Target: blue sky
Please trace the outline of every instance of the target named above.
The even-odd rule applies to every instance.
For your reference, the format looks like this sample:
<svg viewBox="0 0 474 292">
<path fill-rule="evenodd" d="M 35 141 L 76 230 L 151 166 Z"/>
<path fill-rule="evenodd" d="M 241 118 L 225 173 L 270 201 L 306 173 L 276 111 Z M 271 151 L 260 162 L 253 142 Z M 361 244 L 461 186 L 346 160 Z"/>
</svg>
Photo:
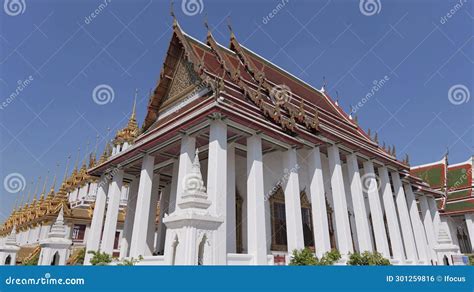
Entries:
<svg viewBox="0 0 474 292">
<path fill-rule="evenodd" d="M 203 24 L 206 13 L 216 39 L 227 46 L 229 39 L 226 19 L 230 16 L 233 28 L 239 40 L 247 47 L 319 89 L 325 76 L 329 92 L 347 112 L 373 90 L 374 82 L 387 78 L 385 84 L 357 110 L 360 125 L 378 132 L 380 140 L 396 146 L 399 157 L 409 152 L 412 166 L 440 159 L 448 146 L 452 163 L 466 161 L 473 153 L 473 132 L 474 101 L 470 99 L 473 88 L 473 1 L 372 0 L 354 1 L 333 0 L 311 1 L 282 0 L 278 1 L 227 1 L 195 0 L 198 9 L 194 11 L 192 6 L 182 6 L 182 1 L 176 0 L 174 9 L 183 30 L 202 41 L 207 33 Z M 8 192 L 3 183 L 10 174 L 20 174 L 28 184 L 49 171 L 53 174 L 59 161 L 59 176 L 63 174 L 66 158 L 71 154 L 75 158 L 79 147 L 81 155 L 95 146 L 96 135 L 100 135 L 99 148 L 103 147 L 108 127 L 112 129 L 108 139 L 125 124 L 132 106 L 134 91 L 138 89 L 138 120 L 141 125 L 144 118 L 148 93 L 156 84 L 171 34 L 171 18 L 169 14 L 169 1 L 133 0 L 91 1 L 28 0 L 6 1 L 0 14 L 0 177 L 0 222 L 9 212 L 18 194 Z M 94 101 L 93 92 L 96 87 L 106 84 L 113 90 L 113 99 Z"/>
</svg>

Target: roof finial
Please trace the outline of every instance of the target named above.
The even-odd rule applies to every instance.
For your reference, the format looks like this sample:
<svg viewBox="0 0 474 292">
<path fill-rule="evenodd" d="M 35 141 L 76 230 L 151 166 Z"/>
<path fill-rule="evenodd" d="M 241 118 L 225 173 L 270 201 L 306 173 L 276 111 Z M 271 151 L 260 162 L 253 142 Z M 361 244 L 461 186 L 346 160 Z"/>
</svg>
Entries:
<svg viewBox="0 0 474 292">
<path fill-rule="evenodd" d="M 176 16 L 174 12 L 174 1 L 172 0 L 170 2 L 170 15 L 172 16 L 173 20 L 173 26 L 176 26 L 177 24 Z"/>
<path fill-rule="evenodd" d="M 57 177 L 57 172 L 59 168 L 60 164 L 58 162 L 56 165 L 56 168 L 52 184 L 50 191 L 50 192 L 53 191 L 54 191 L 56 183 Z"/>
<path fill-rule="evenodd" d="M 210 28 L 208 22 L 208 17 L 206 12 L 204 19 L 204 25 L 208 32 L 209 35 L 210 33 Z"/>
<path fill-rule="evenodd" d="M 323 93 L 324 91 L 325 93 L 327 84 L 325 76 L 323 76 L 323 84 L 321 90 Z"/>
<path fill-rule="evenodd" d="M 40 196 L 43 196 L 45 194 L 46 190 L 46 186 L 48 178 L 50 172 L 49 169 L 45 178 L 43 188 Z M 35 196 L 36 198 L 36 195 Z"/>
<path fill-rule="evenodd" d="M 36 196 L 40 182 L 41 178 L 41 177 L 42 176 L 38 177 L 38 180 L 35 188 L 34 195 L 35 196 Z M 29 191 L 27 201 L 26 203 L 28 203 L 30 199 L 30 193 Z"/>
<path fill-rule="evenodd" d="M 131 117 L 130 118 L 131 120 L 136 118 L 136 103 L 138 95 L 138 90 L 136 87 L 135 92 L 134 101 L 132 111 Z"/>
<path fill-rule="evenodd" d="M 227 26 L 231 34 L 231 38 L 235 38 L 235 35 L 232 28 L 231 20 L 230 15 L 227 19 Z"/>
<path fill-rule="evenodd" d="M 65 182 L 67 178 L 69 165 L 70 161 L 72 155 L 69 155 L 67 158 L 67 160 L 64 174 L 63 181 L 64 182 Z"/>
<path fill-rule="evenodd" d="M 78 162 L 79 162 L 80 151 L 80 147 L 79 146 L 77 153 L 77 155 L 76 160 L 74 166 L 74 170 L 77 171 Z"/>
</svg>

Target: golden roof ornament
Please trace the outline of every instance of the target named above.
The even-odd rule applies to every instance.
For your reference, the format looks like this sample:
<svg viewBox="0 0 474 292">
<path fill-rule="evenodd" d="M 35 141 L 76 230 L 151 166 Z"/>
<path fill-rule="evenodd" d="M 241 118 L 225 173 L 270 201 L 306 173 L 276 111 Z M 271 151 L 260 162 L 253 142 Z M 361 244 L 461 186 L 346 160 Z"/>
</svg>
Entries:
<svg viewBox="0 0 474 292">
<path fill-rule="evenodd" d="M 135 94 L 132 112 L 126 127 L 121 130 L 118 130 L 114 140 L 113 143 L 114 145 L 118 145 L 122 144 L 126 142 L 129 144 L 132 144 L 139 134 L 139 129 L 138 124 L 136 120 L 136 102 L 138 93 L 138 89 L 136 89 Z"/>
</svg>

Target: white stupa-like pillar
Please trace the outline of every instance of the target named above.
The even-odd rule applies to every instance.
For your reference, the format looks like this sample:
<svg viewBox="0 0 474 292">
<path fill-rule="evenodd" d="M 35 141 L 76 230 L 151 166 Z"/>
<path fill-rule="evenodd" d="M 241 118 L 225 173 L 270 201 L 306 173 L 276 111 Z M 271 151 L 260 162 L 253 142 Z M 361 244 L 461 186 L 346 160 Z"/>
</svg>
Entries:
<svg viewBox="0 0 474 292">
<path fill-rule="evenodd" d="M 339 149 L 337 145 L 328 146 L 328 153 L 329 167 L 331 178 L 331 184 L 333 199 L 336 226 L 337 242 L 338 249 L 344 258 L 348 256 L 349 253 L 353 252 L 352 238 L 350 229 L 350 225 L 348 215 L 348 210 L 346 201 L 341 162 L 340 160 Z"/>
<path fill-rule="evenodd" d="M 308 158 L 308 166 L 310 189 L 312 212 L 312 217 L 314 229 L 315 246 L 316 250 L 316 255 L 320 258 L 327 252 L 331 250 L 329 232 L 324 184 L 323 173 L 321 161 L 320 148 L 316 147 L 311 149 Z"/>
<path fill-rule="evenodd" d="M 397 207 L 401 229 L 403 237 L 403 241 L 406 253 L 407 260 L 413 264 L 417 264 L 418 258 L 412 226 L 406 200 L 405 193 L 400 177 L 399 173 L 396 171 L 392 171 L 391 174 Z"/>
<path fill-rule="evenodd" d="M 180 196 L 184 191 L 186 175 L 189 173 L 192 167 L 192 160 L 195 153 L 196 143 L 196 138 L 188 135 L 183 135 L 181 142 L 181 146 L 178 165 L 179 165 L 178 169 L 176 191 L 176 203 L 175 208 L 179 209 Z"/>
<path fill-rule="evenodd" d="M 376 250 L 380 253 L 386 258 L 390 258 L 390 254 L 389 250 L 388 241 L 385 228 L 383 215 L 382 206 L 379 194 L 379 187 L 376 174 L 375 174 L 373 162 L 369 160 L 363 163 L 364 169 L 364 174 L 366 189 L 367 194 L 369 203 L 372 225 L 374 233 L 375 239 Z"/>
<path fill-rule="evenodd" d="M 247 210 L 248 234 L 247 238 L 248 242 L 248 253 L 253 256 L 253 263 L 257 265 L 266 265 L 268 261 L 267 258 L 267 248 L 265 226 L 264 190 L 262 146 L 262 141 L 260 135 L 254 135 L 247 138 Z"/>
<path fill-rule="evenodd" d="M 20 249 L 20 248 L 17 243 L 16 236 L 16 226 L 14 226 L 11 232 L 8 237 L 4 240 L 4 244 L 0 246 L 0 266 L 5 265 L 16 265 L 16 260 L 17 254 Z"/>
<path fill-rule="evenodd" d="M 52 226 L 47 239 L 40 241 L 41 251 L 39 258 L 38 265 L 65 265 L 68 254 L 69 249 L 73 242 L 68 237 L 64 223 L 64 212 L 62 206 L 61 209 L 55 222 Z"/>
<path fill-rule="evenodd" d="M 90 260 L 93 255 L 89 252 L 93 251 L 95 252 L 99 251 L 102 231 L 106 206 L 107 198 L 107 194 L 109 187 L 109 182 L 105 174 L 101 176 L 101 177 L 98 183 L 97 192 L 95 195 L 95 201 L 93 215 L 87 242 L 86 245 L 86 252 L 85 256 L 84 265 L 90 265 Z"/>
<path fill-rule="evenodd" d="M 366 210 L 361 179 L 359 169 L 356 153 L 346 155 L 349 180 L 351 193 L 354 212 L 356 226 L 357 238 L 360 252 L 373 250 L 372 243 L 370 236 L 370 232 L 368 220 Z"/>
<path fill-rule="evenodd" d="M 103 232 L 102 242 L 100 248 L 101 251 L 106 253 L 112 255 L 115 238 L 115 234 L 117 229 L 117 223 L 120 204 L 123 183 L 123 179 L 124 173 L 123 169 L 117 168 L 113 170 L 113 177 L 109 192 L 109 196 L 106 215 Z"/>
</svg>

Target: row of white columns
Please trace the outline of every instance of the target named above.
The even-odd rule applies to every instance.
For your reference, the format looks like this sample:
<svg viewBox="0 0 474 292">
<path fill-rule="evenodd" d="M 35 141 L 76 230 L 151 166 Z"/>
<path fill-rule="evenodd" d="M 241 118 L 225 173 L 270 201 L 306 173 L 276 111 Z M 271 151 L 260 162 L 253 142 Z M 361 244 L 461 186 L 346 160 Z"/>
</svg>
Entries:
<svg viewBox="0 0 474 292">
<path fill-rule="evenodd" d="M 354 251 L 348 211 L 348 198 L 352 201 L 355 220 L 355 239 L 361 252 L 376 250 L 386 257 L 390 257 L 387 234 L 384 223 L 384 213 L 388 224 L 388 231 L 394 260 L 404 263 L 428 262 L 436 240 L 434 227 L 439 216 L 430 206 L 426 197 L 420 196 L 423 219 L 423 224 L 419 216 L 415 197 L 409 184 L 403 184 L 397 171 L 390 171 L 393 184 L 393 193 L 388 169 L 384 166 L 379 167 L 380 187 L 377 183 L 373 162 L 365 161 L 363 165 L 365 175 L 368 179 L 368 184 L 363 186 L 356 154 L 346 155 L 350 195 L 346 197 L 340 152 L 337 145 L 330 145 L 328 149 L 329 170 L 338 250 L 345 256 Z M 207 180 L 207 192 L 211 203 L 210 212 L 226 219 L 226 223 L 220 225 L 217 231 L 218 244 L 215 250 L 216 263 L 225 264 L 227 253 L 235 251 L 235 147 L 227 144 L 227 126 L 221 119 L 211 121 L 210 131 Z M 154 249 L 156 208 L 159 194 L 159 174 L 154 174 L 154 156 L 144 155 L 140 177 L 131 182 L 127 213 L 121 245 L 121 256 L 137 257 L 141 255 L 151 255 Z M 253 256 L 254 264 L 268 264 L 265 225 L 264 188 L 262 138 L 256 134 L 247 138 L 247 227 L 248 253 Z M 87 250 L 99 250 L 111 254 L 114 243 L 124 171 L 119 169 L 114 171 L 112 183 L 99 183 L 96 201 Z M 330 249 L 330 244 L 324 184 L 320 148 L 315 146 L 308 155 L 309 189 L 311 199 L 316 252 L 319 257 Z M 284 187 L 288 251 L 304 248 L 297 153 L 295 148 L 284 152 L 284 165 L 289 171 Z M 180 197 L 184 189 L 184 181 L 191 168 L 197 140 L 192 136 L 183 135 L 179 158 L 173 165 L 172 183 L 162 193 L 160 204 L 162 217 L 165 211 L 171 213 L 179 208 Z M 368 205 L 372 219 L 375 247 L 372 243 L 364 193 L 368 195 Z M 158 250 L 163 249 L 162 243 L 166 227 L 160 222 L 159 227 Z M 107 211 L 105 215 L 107 193 L 110 193 Z M 431 246 L 426 250 L 426 241 Z M 101 244 L 100 235 L 104 229 Z"/>
<path fill-rule="evenodd" d="M 436 258 L 429 256 L 436 244 L 436 222 L 439 218 L 434 198 L 430 197 L 420 196 L 420 204 L 426 215 L 423 224 L 420 218 L 415 196 L 409 183 L 402 183 L 398 171 L 390 171 L 384 166 L 378 167 L 379 186 L 372 161 L 365 161 L 363 165 L 365 176 L 363 186 L 356 154 L 346 155 L 350 195 L 346 197 L 340 152 L 337 145 L 330 145 L 328 149 L 329 172 L 336 231 L 337 247 L 345 259 L 354 249 L 350 221 L 348 215 L 348 198 L 352 200 L 355 222 L 355 240 L 360 252 L 377 250 L 386 258 L 391 258 L 395 262 L 409 264 L 430 263 L 430 260 Z M 321 155 L 319 147 L 315 147 L 308 154 L 307 159 L 309 175 L 309 189 L 312 206 L 312 213 L 316 251 L 317 256 L 321 256 L 331 248 L 330 243 Z M 285 168 L 291 171 L 284 187 L 288 251 L 304 248 L 299 192 L 297 165 L 296 153 L 293 148 L 285 152 Z M 262 230 L 255 231 L 251 229 L 264 228 L 259 223 L 264 211 L 259 211 L 252 201 L 255 192 L 254 174 L 250 168 L 248 177 L 249 207 L 249 222 L 257 222 L 257 224 L 249 224 L 249 252 L 255 249 L 254 244 L 264 239 L 255 240 Z M 256 148 L 261 147 L 257 142 L 258 138 L 253 137 L 248 139 L 248 164 L 255 160 L 260 160 L 259 153 L 254 153 Z M 375 245 L 373 246 L 365 202 L 364 193 L 367 194 Z M 384 222 L 384 215 L 387 221 L 387 231 Z M 392 257 L 390 254 L 389 241 L 392 249 Z M 427 246 L 427 238 L 431 245 Z"/>
</svg>

